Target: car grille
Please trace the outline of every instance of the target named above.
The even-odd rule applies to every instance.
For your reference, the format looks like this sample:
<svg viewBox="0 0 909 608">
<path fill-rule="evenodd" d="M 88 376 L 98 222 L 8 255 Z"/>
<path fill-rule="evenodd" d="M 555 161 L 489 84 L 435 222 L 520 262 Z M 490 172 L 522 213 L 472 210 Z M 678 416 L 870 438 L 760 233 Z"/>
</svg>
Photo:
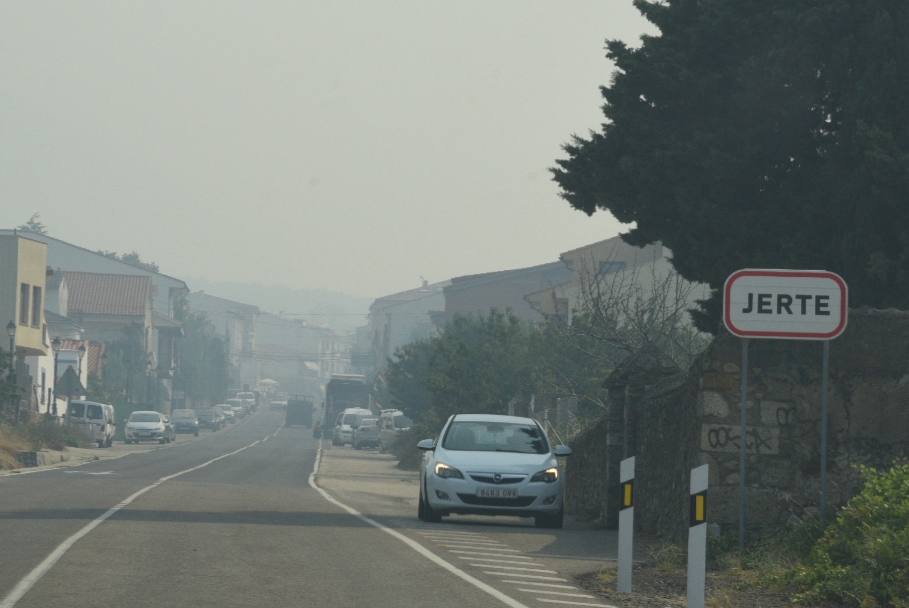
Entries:
<svg viewBox="0 0 909 608">
<path fill-rule="evenodd" d="M 479 482 L 499 485 L 503 485 L 519 483 L 525 479 L 526 475 L 501 475 L 500 480 L 495 479 L 494 474 L 486 473 L 469 473 L 470 477 L 474 480 Z"/>
<path fill-rule="evenodd" d="M 532 496 L 520 496 L 516 498 L 490 498 L 480 497 L 470 494 L 463 494 L 459 493 L 458 497 L 466 504 L 481 506 L 498 507 L 525 507 L 530 505 L 536 499 Z"/>
</svg>

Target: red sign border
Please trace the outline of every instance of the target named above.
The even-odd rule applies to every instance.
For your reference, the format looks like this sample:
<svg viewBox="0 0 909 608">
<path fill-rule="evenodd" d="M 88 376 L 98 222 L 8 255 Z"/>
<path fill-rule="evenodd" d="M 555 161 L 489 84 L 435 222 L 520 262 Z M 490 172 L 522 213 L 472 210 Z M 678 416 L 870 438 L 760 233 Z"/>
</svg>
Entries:
<svg viewBox="0 0 909 608">
<path fill-rule="evenodd" d="M 831 340 L 841 335 L 847 326 L 848 318 L 848 287 L 844 279 L 835 273 L 827 271 L 764 269 L 743 269 L 735 272 L 727 278 L 724 285 L 723 318 L 725 327 L 734 335 L 744 338 L 765 338 L 815 340 Z M 803 278 L 824 278 L 832 280 L 839 285 L 841 292 L 840 304 L 841 316 L 839 325 L 832 332 L 822 333 L 798 332 L 752 331 L 738 329 L 732 322 L 730 311 L 731 302 L 730 295 L 732 286 L 737 279 L 750 276 L 790 277 Z"/>
</svg>

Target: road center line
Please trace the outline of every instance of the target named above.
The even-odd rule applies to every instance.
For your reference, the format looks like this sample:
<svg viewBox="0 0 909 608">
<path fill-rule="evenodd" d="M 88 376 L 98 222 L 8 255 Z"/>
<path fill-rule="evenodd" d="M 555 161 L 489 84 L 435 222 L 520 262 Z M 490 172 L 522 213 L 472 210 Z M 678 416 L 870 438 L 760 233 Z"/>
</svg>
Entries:
<svg viewBox="0 0 909 608">
<path fill-rule="evenodd" d="M 309 485 L 330 503 L 342 509 L 358 519 L 390 535 L 403 543 L 425 558 L 503 603 L 511 608 L 529 608 L 528 606 L 464 571 L 414 540 L 364 515 L 355 509 L 343 503 L 318 486 L 315 481 L 319 468 L 322 451 L 321 447 L 317 452 L 313 470 L 310 474 L 308 480 Z M 7 608 L 1 604 L 0 608 Z"/>
<path fill-rule="evenodd" d="M 24 595 L 53 568 L 53 567 L 76 542 L 88 534 L 102 523 L 144 494 L 170 480 L 200 469 L 228 457 L 239 453 L 259 444 L 262 440 L 257 440 L 236 450 L 226 453 L 190 468 L 160 478 L 153 483 L 135 492 L 84 526 L 57 546 L 52 552 L 15 585 L 11 591 L 0 601 L 0 608 L 13 608 Z"/>
</svg>

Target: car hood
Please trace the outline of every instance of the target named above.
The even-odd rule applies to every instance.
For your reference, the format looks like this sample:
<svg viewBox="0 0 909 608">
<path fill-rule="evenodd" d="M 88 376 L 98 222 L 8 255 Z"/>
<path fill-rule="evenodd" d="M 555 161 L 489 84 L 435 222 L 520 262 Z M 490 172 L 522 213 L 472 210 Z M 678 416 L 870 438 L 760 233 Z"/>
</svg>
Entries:
<svg viewBox="0 0 909 608">
<path fill-rule="evenodd" d="M 127 422 L 127 428 L 135 430 L 159 430 L 163 429 L 163 423 L 157 422 Z"/>
<path fill-rule="evenodd" d="M 433 458 L 466 472 L 490 472 L 524 474 L 532 474 L 556 464 L 556 460 L 552 454 L 530 454 L 503 452 L 471 451 L 449 451 L 438 447 Z"/>
</svg>

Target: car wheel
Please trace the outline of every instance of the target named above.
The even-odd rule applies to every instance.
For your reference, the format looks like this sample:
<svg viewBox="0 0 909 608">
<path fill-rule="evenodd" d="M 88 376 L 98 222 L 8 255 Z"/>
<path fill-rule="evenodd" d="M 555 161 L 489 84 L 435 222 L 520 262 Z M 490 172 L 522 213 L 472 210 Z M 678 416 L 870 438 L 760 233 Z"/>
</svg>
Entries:
<svg viewBox="0 0 909 608">
<path fill-rule="evenodd" d="M 421 487 L 418 514 L 419 520 L 429 523 L 440 523 L 442 520 L 442 514 L 431 507 L 425 497 Z"/>
</svg>

